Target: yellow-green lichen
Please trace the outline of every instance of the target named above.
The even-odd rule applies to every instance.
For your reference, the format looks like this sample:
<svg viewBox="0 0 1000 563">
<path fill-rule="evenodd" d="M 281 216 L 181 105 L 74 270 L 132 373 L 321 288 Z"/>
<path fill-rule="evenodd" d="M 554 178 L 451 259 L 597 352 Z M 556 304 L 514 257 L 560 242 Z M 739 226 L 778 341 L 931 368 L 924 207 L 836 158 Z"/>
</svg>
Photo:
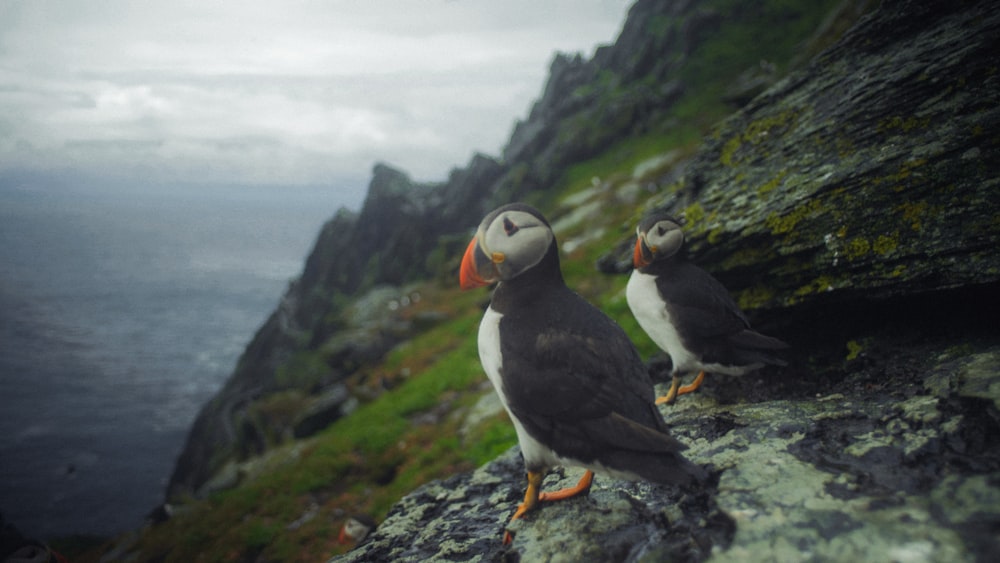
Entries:
<svg viewBox="0 0 1000 563">
<path fill-rule="evenodd" d="M 898 247 L 899 241 L 899 237 L 898 232 L 894 232 L 888 235 L 879 235 L 872 245 L 872 250 L 880 256 L 884 256 L 892 252 Z"/>
<path fill-rule="evenodd" d="M 907 201 L 897 206 L 896 210 L 900 212 L 904 221 L 908 223 L 914 231 L 919 232 L 922 227 L 922 220 L 928 210 L 929 206 L 926 201 L 912 202 Z"/>
<path fill-rule="evenodd" d="M 775 115 L 769 116 L 750 122 L 742 133 L 731 138 L 724 143 L 720 155 L 720 162 L 726 166 L 734 166 L 742 159 L 736 155 L 745 144 L 758 145 L 789 128 L 797 118 L 797 112 L 793 110 L 788 110 Z"/>
<path fill-rule="evenodd" d="M 800 287 L 794 291 L 794 296 L 799 298 L 822 292 L 830 291 L 834 289 L 834 280 L 828 276 L 821 276 Z"/>
<path fill-rule="evenodd" d="M 907 270 L 907 266 L 904 264 L 897 264 L 893 270 L 885 276 L 891 279 L 898 278 L 904 274 Z"/>
<path fill-rule="evenodd" d="M 752 287 L 748 288 L 736 293 L 736 300 L 739 307 L 745 311 L 749 311 L 760 308 L 773 300 L 775 296 L 775 292 L 773 288 L 758 284 Z"/>
<path fill-rule="evenodd" d="M 770 193 L 780 185 L 788 174 L 788 170 L 782 170 L 779 174 L 758 188 L 758 193 L 760 196 L 764 196 Z"/>
<path fill-rule="evenodd" d="M 765 220 L 765 224 L 774 235 L 789 233 L 793 232 L 798 223 L 807 218 L 815 215 L 820 212 L 822 206 L 819 200 L 814 199 L 808 201 L 797 207 L 787 214 L 781 215 L 776 212 L 772 212 Z"/>
<path fill-rule="evenodd" d="M 721 227 L 717 227 L 708 232 L 707 239 L 709 243 L 714 245 L 718 243 L 722 235 L 726 231 Z"/>
<path fill-rule="evenodd" d="M 848 241 L 844 248 L 844 257 L 848 260 L 853 261 L 864 257 L 871 251 L 871 243 L 865 237 L 856 237 Z"/>
<path fill-rule="evenodd" d="M 726 166 L 734 166 L 733 156 L 743 143 L 739 135 L 730 139 L 723 145 L 720 157 L 720 162 Z"/>
<path fill-rule="evenodd" d="M 917 158 L 909 160 L 901 164 L 897 172 L 882 177 L 874 178 L 871 183 L 876 186 L 887 185 L 892 187 L 893 191 L 900 192 L 907 188 L 906 181 L 912 177 L 917 169 L 923 166 L 927 163 L 926 159 Z"/>
<path fill-rule="evenodd" d="M 864 346 L 856 340 L 849 340 L 846 344 L 847 349 L 847 353 L 846 360 L 849 361 L 855 360 L 860 354 L 864 350 Z"/>
<path fill-rule="evenodd" d="M 685 222 L 685 229 L 689 232 L 703 228 L 700 224 L 705 218 L 705 213 L 704 209 L 699 202 L 695 202 L 684 209 L 683 215 Z"/>
<path fill-rule="evenodd" d="M 907 133 L 915 129 L 924 129 L 928 127 L 930 123 L 930 117 L 918 118 L 914 116 L 904 118 L 900 116 L 893 116 L 880 120 L 877 126 L 877 130 L 881 133 L 885 133 L 898 130 L 904 133 Z"/>
<path fill-rule="evenodd" d="M 728 270 L 741 267 L 750 266 L 756 266 L 774 257 L 775 251 L 773 247 L 769 245 L 763 246 L 744 246 L 729 255 L 722 261 L 720 265 L 723 270 Z"/>
</svg>

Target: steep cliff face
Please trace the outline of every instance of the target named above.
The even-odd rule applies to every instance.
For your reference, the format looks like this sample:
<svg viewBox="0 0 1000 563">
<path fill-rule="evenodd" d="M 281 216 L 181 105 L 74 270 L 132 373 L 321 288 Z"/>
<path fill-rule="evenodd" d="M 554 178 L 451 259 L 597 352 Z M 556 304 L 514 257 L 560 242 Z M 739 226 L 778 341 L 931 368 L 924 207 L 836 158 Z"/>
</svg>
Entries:
<svg viewBox="0 0 1000 563">
<path fill-rule="evenodd" d="M 376 357 L 406 335 L 404 330 L 393 337 L 345 344 L 344 334 L 367 334 L 345 313 L 350 303 L 382 285 L 399 286 L 447 272 L 461 254 L 467 233 L 492 207 L 515 199 L 542 199 L 565 174 L 567 166 L 596 154 L 624 137 L 668 131 L 677 120 L 670 110 L 690 90 L 711 89 L 710 98 L 720 100 L 713 112 L 722 107 L 722 88 L 747 66 L 741 57 L 722 57 L 736 66 L 719 66 L 707 77 L 688 68 L 696 56 L 712 61 L 713 31 L 724 21 L 778 23 L 805 21 L 803 29 L 786 30 L 784 37 L 807 37 L 819 23 L 813 16 L 836 4 L 830 0 L 811 10 L 809 19 L 793 7 L 770 8 L 770 2 L 741 3 L 740 9 L 730 9 L 729 2 L 684 2 L 641 0 L 634 5 L 615 44 L 598 49 L 591 61 L 578 56 L 556 55 L 546 88 L 526 119 L 516 126 L 501 161 L 479 154 L 442 183 L 414 183 L 405 173 L 381 164 L 375 167 L 366 200 L 358 213 L 341 210 L 323 228 L 300 278 L 291 284 L 278 307 L 250 343 L 223 389 L 200 411 L 171 479 L 167 498 L 199 492 L 213 474 L 239 457 L 258 453 L 288 429 L 257 412 L 274 392 L 298 390 L 301 411 L 310 411 L 327 396 L 341 396 L 342 379 L 356 367 L 356 354 L 334 354 L 325 365 L 303 365 L 302 351 L 320 349 L 334 337 L 340 346 L 364 348 L 364 357 Z M 754 61 L 792 50 L 777 40 L 761 42 Z M 328 403 L 327 420 L 335 420 L 342 406 Z"/>
<path fill-rule="evenodd" d="M 529 560 L 689 561 L 856 560 L 987 561 L 998 553 L 1000 521 L 1000 329 L 994 320 L 1000 312 L 1000 205 L 995 194 L 1000 176 L 1000 14 L 987 2 L 887 1 L 799 73 L 790 74 L 719 126 L 678 176 L 664 169 L 648 208 L 687 215 L 691 256 L 726 282 L 755 317 L 793 344 L 790 367 L 739 378 L 712 375 L 710 385 L 661 412 L 688 449 L 687 456 L 711 469 L 712 479 L 696 491 L 599 478 L 589 496 L 548 504 L 511 526 L 516 538 L 506 549 L 499 538 L 524 489 L 523 467 L 516 448 L 475 472 L 424 486 L 399 502 L 370 539 L 339 561 L 390 560 L 508 561 Z M 608 273 L 625 272 L 633 237 L 599 262 Z M 579 473 L 557 471 L 546 480 L 546 490 L 574 484 Z"/>
</svg>

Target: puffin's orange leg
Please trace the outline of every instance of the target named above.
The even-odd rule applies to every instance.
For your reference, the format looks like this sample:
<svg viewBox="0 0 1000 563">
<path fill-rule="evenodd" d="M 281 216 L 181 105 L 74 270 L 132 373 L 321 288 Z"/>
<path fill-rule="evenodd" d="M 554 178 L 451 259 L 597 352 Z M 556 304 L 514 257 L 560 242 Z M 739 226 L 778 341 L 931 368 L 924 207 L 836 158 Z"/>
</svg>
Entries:
<svg viewBox="0 0 1000 563">
<path fill-rule="evenodd" d="M 589 492 L 594 476 L 592 471 L 586 470 L 577 485 L 548 493 L 544 493 L 540 491 L 545 474 L 541 472 L 528 472 L 528 487 L 526 491 L 524 500 L 512 517 L 511 521 L 521 518 L 529 511 L 535 508 L 540 501 L 553 501 L 566 499 L 580 494 Z M 509 545 L 514 537 L 505 529 L 503 541 L 504 545 Z"/>
<path fill-rule="evenodd" d="M 702 383 L 705 377 L 705 372 L 701 371 L 694 381 L 690 384 L 685 386 L 681 386 L 677 391 L 677 395 L 687 394 L 694 391 L 698 389 Z"/>
<path fill-rule="evenodd" d="M 680 380 L 679 376 L 674 376 L 671 386 L 667 394 L 662 397 L 656 399 L 655 404 L 672 404 L 678 395 L 690 393 L 698 389 L 704 380 L 705 372 L 701 371 L 694 381 L 690 384 L 685 386 L 680 386 Z"/>
<path fill-rule="evenodd" d="M 522 517 L 526 513 L 536 507 L 539 501 L 541 485 L 545 475 L 545 472 L 533 472 L 529 470 L 527 474 L 528 484 L 523 502 L 518 507 L 511 519 L 511 522 Z M 512 542 L 513 538 L 509 531 L 505 530 L 503 538 L 503 544 L 508 545 Z"/>
<path fill-rule="evenodd" d="M 656 405 L 665 404 L 672 404 L 676 397 L 678 389 L 680 385 L 680 380 L 678 376 L 674 376 L 671 386 L 667 394 L 663 396 L 656 399 L 655 402 Z"/>
<path fill-rule="evenodd" d="M 556 491 L 545 493 L 540 493 L 539 498 L 540 501 L 553 501 L 567 499 L 582 493 L 584 494 L 588 493 L 593 481 L 594 473 L 587 469 L 577 484 L 577 485 Z"/>
</svg>

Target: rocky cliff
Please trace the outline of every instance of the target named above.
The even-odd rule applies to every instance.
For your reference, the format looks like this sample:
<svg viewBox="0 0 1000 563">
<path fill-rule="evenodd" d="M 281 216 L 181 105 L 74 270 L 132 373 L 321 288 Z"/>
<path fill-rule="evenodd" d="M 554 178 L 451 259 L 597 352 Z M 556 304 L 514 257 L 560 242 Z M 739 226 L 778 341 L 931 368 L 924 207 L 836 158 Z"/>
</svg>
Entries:
<svg viewBox="0 0 1000 563">
<path fill-rule="evenodd" d="M 1000 465 L 997 408 L 1000 403 L 1000 346 L 994 344 L 957 349 L 949 345 L 905 348 L 905 365 L 892 375 L 858 366 L 850 368 L 855 374 L 836 387 L 822 386 L 823 395 L 787 399 L 770 392 L 758 402 L 727 403 L 714 396 L 681 397 L 676 407 L 662 409 L 675 434 L 691 446 L 685 455 L 711 469 L 710 482 L 698 491 L 598 478 L 588 497 L 550 503 L 509 527 L 516 537 L 508 548 L 500 543 L 502 531 L 523 493 L 524 467 L 517 448 L 473 472 L 430 483 L 404 498 L 366 542 L 337 561 L 843 561 L 990 561 L 1000 548 L 1000 485 L 996 482 Z M 575 485 L 580 470 L 551 473 L 543 486 L 550 490 Z"/>
<path fill-rule="evenodd" d="M 552 63 L 550 80 L 500 158 L 477 156 L 441 183 L 417 183 L 388 165 L 375 166 L 366 202 L 358 213 L 342 210 L 323 228 L 305 268 L 246 350 L 227 385 L 200 413 L 171 481 L 171 498 L 231 487 L 241 479 L 242 461 L 316 433 L 397 383 L 383 371 L 358 375 L 422 330 L 449 322 L 447 307 L 407 314 L 404 305 L 421 298 L 419 280 L 448 279 L 441 292 L 454 291 L 454 271 L 472 226 L 493 206 L 517 198 L 537 203 L 553 220 L 573 286 L 625 322 L 620 291 L 638 216 L 657 208 L 686 217 L 689 255 L 731 289 L 758 328 L 791 342 L 790 365 L 742 378 L 710 377 L 699 393 L 661 411 L 694 458 L 714 476 L 705 489 L 690 491 L 600 479 L 589 497 L 546 506 L 517 525 L 510 550 L 499 545 L 499 534 L 524 491 L 522 469 L 516 448 L 477 470 L 423 486 L 392 508 L 373 536 L 345 560 L 541 560 L 782 559 L 985 560 L 1000 548 L 1000 406 L 998 303 L 1000 209 L 995 194 L 1000 173 L 1000 17 L 989 3 L 900 0 L 814 3 L 760 2 L 639 0 L 614 45 L 599 49 L 591 60 L 559 54 Z M 254 512 L 284 479 L 273 476 L 233 505 L 252 526 L 222 543 L 248 560 L 262 559 L 283 540 L 301 547 L 310 525 L 338 513 L 340 485 L 312 476 L 281 507 Z M 373 481 L 391 486 L 410 449 L 393 436 L 382 451 L 351 444 L 335 451 L 323 436 L 285 453 L 298 464 L 354 478 L 385 457 Z M 402 421 L 445 443 L 433 421 L 471 426 L 452 389 L 438 407 L 405 407 Z M 205 524 L 178 519 L 176 534 L 186 538 Z M 451 331 L 465 342 L 474 323 L 464 317 Z M 571 470 L 550 476 L 546 488 L 577 478 Z M 329 531 L 309 534 L 332 551 Z M 162 544 L 177 547 L 176 536 L 163 531 Z M 650 368 L 659 373 L 667 359 L 654 356 Z M 445 368 L 476 362 L 463 356 Z"/>
<path fill-rule="evenodd" d="M 520 198 L 543 204 L 573 164 L 599 154 L 621 140 L 644 135 L 672 135 L 679 121 L 676 106 L 680 100 L 703 97 L 710 100 L 703 118 L 685 121 L 684 135 L 696 134 L 701 121 L 715 119 L 729 109 L 722 99 L 740 98 L 747 91 L 735 77 L 758 67 L 760 58 L 789 59 L 792 52 L 809 52 L 826 29 L 815 32 L 825 14 L 851 12 L 864 2 L 821 2 L 806 9 L 781 3 L 753 2 L 734 10 L 731 2 L 640 0 L 632 8 L 616 43 L 598 49 L 592 59 L 559 54 L 553 60 L 545 89 L 524 121 L 517 123 L 501 160 L 478 154 L 463 168 L 455 169 L 445 182 L 415 183 L 405 173 L 383 164 L 375 166 L 366 199 L 359 213 L 342 209 L 324 226 L 299 278 L 291 284 L 276 310 L 254 336 L 224 387 L 199 413 L 171 478 L 166 498 L 174 499 L 232 485 L 236 462 L 258 454 L 293 437 L 301 437 L 349 412 L 354 403 L 344 381 L 361 366 L 413 334 L 414 325 L 399 319 L 375 321 L 368 315 L 358 315 L 352 305 L 372 291 L 393 287 L 400 296 L 406 283 L 448 274 L 464 248 L 466 233 L 494 206 Z M 750 48 L 735 56 L 720 45 L 720 28 L 729 25 L 771 33 L 764 42 L 741 38 Z M 697 70 L 711 64 L 712 72 Z M 322 349 L 322 362 L 314 357 Z"/>
<path fill-rule="evenodd" d="M 676 163 L 607 186 L 603 197 L 623 198 L 637 182 L 655 191 L 647 206 L 686 216 L 690 255 L 726 283 L 761 326 L 793 343 L 791 366 L 741 378 L 711 377 L 703 391 L 661 411 L 689 449 L 689 457 L 711 469 L 711 483 L 697 491 L 600 479 L 588 497 L 549 504 L 513 526 L 515 541 L 505 549 L 498 539 L 524 489 L 523 468 L 516 448 L 476 471 L 425 485 L 398 503 L 370 539 L 340 560 L 558 561 L 781 560 L 988 561 L 1000 550 L 1000 331 L 997 325 L 1000 227 L 1000 55 L 1000 14 L 987 2 L 924 2 L 886 1 L 808 65 L 776 83 L 719 125 L 679 172 Z M 599 267 L 610 275 L 626 271 L 632 240 L 623 236 L 617 249 L 600 258 Z M 549 476 L 546 489 L 573 484 L 578 476 L 571 470 Z"/>
</svg>

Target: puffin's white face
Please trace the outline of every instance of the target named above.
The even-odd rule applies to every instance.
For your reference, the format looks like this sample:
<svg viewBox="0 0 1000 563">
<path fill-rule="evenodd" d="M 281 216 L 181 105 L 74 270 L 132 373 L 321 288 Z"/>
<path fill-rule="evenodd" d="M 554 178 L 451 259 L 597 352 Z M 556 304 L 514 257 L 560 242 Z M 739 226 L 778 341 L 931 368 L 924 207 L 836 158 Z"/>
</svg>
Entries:
<svg viewBox="0 0 1000 563">
<path fill-rule="evenodd" d="M 672 256 L 679 251 L 684 241 L 683 231 L 678 223 L 670 219 L 661 219 L 649 225 L 645 221 L 637 227 L 637 240 L 635 248 L 633 261 L 636 268 L 642 268 L 659 259 Z"/>
<path fill-rule="evenodd" d="M 343 525 L 340 533 L 338 539 L 341 544 L 359 543 L 366 538 L 368 534 L 372 531 L 373 525 L 361 521 L 351 516 Z"/>
<path fill-rule="evenodd" d="M 502 207 L 487 216 L 481 224 L 474 239 L 470 243 L 464 256 L 460 274 L 461 286 L 466 289 L 498 281 L 510 280 L 536 265 L 545 255 L 554 238 L 551 228 L 540 218 L 519 208 L 509 209 Z"/>
</svg>

